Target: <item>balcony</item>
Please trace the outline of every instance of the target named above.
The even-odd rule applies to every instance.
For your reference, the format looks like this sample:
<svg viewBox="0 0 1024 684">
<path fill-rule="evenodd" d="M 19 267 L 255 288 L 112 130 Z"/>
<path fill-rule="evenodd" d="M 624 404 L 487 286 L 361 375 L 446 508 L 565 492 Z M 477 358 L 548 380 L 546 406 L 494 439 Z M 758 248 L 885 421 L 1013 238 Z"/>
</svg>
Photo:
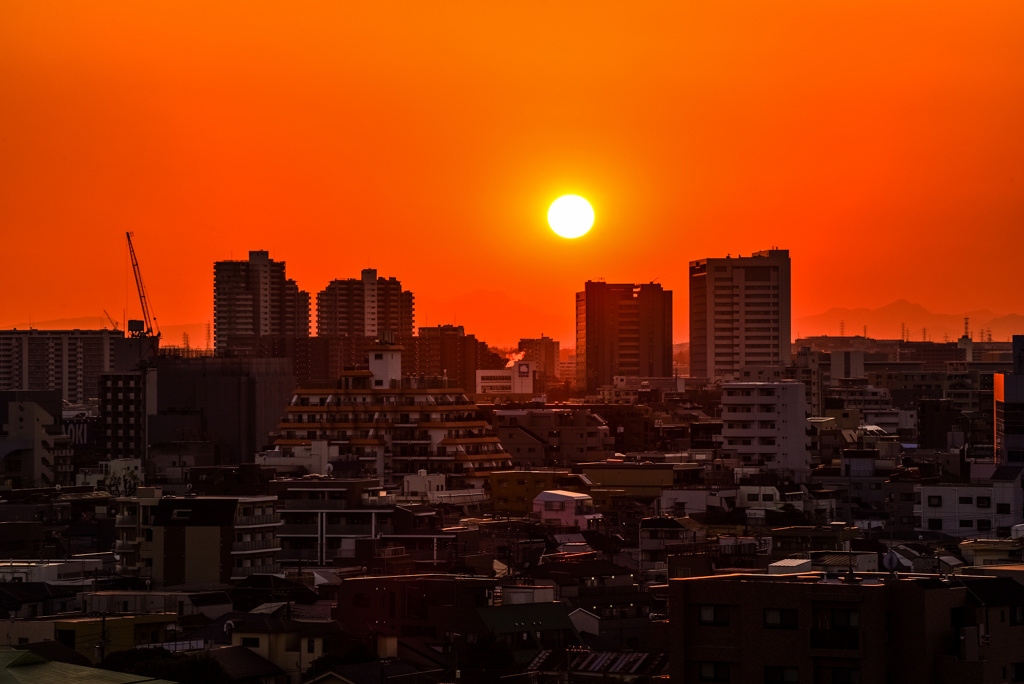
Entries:
<svg viewBox="0 0 1024 684">
<path fill-rule="evenodd" d="M 287 511 L 305 511 L 328 510 L 342 510 L 350 508 L 347 499 L 286 499 L 281 502 L 283 505 L 283 509 Z"/>
<path fill-rule="evenodd" d="M 133 552 L 137 551 L 139 544 L 139 540 L 118 540 L 115 544 L 115 552 L 121 553 L 126 552 Z"/>
<path fill-rule="evenodd" d="M 275 513 L 273 514 L 256 515 L 246 516 L 239 516 L 235 518 L 235 527 L 241 527 L 265 525 L 277 525 L 281 524 L 279 516 Z"/>
<path fill-rule="evenodd" d="M 280 550 L 280 542 L 276 539 L 266 539 L 264 540 L 257 540 L 238 542 L 232 543 L 232 553 L 243 553 L 256 551 L 273 550 Z"/>
<path fill-rule="evenodd" d="M 117 515 L 115 518 L 115 527 L 138 527 L 138 515 Z"/>
<path fill-rule="evenodd" d="M 395 504 L 395 497 L 391 495 L 374 496 L 364 492 L 361 496 L 361 502 L 364 507 L 383 508 L 393 507 Z"/>
<path fill-rule="evenodd" d="M 277 528 L 276 533 L 278 538 L 289 536 L 317 536 L 318 532 L 318 524 L 314 522 L 302 524 L 300 523 L 283 524 Z"/>
</svg>

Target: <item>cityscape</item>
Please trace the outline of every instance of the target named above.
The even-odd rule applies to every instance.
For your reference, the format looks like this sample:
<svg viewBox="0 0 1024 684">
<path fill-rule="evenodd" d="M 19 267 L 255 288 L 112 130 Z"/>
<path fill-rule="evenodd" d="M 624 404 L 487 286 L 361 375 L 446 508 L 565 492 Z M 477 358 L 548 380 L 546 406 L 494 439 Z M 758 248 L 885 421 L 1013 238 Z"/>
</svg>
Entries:
<svg viewBox="0 0 1024 684">
<path fill-rule="evenodd" d="M 771 7 L 526 5 L 231 7 L 226 4 L 138 5 L 112 0 L 90 7 L 11 4 L 0 9 L 0 64 L 12 98 L 0 111 L 0 254 L 0 678 L 4 682 L 263 684 L 718 682 L 769 684 L 1024 682 L 1024 307 L 1012 275 L 1021 255 L 1024 74 L 1014 61 L 1024 40 L 1024 5 L 832 6 L 794 0 Z"/>
</svg>

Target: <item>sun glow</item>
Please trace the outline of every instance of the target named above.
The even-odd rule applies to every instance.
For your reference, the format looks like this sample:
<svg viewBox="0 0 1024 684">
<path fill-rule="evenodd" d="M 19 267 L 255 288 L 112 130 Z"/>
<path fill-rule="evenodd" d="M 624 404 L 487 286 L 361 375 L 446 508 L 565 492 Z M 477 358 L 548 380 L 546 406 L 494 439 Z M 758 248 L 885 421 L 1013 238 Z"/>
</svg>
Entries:
<svg viewBox="0 0 1024 684">
<path fill-rule="evenodd" d="M 552 203 L 548 212 L 548 222 L 553 231 L 560 236 L 566 238 L 577 238 L 587 233 L 593 225 L 595 217 L 594 210 L 585 198 L 575 195 L 566 195 L 559 198 Z"/>
</svg>

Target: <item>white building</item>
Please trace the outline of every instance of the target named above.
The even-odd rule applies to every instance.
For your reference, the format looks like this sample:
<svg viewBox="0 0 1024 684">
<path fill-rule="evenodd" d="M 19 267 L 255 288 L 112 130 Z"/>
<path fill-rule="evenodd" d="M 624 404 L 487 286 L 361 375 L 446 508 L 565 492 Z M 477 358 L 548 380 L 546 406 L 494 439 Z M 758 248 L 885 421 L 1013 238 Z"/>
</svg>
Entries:
<svg viewBox="0 0 1024 684">
<path fill-rule="evenodd" d="M 581 530 L 594 529 L 598 527 L 603 516 L 595 511 L 592 497 L 585 494 L 561 490 L 548 490 L 542 492 L 535 497 L 533 503 L 533 516 L 546 525 L 565 527 L 577 527 Z"/>
<path fill-rule="evenodd" d="M 918 520 L 917 531 L 941 532 L 954 537 L 991 539 L 1010 537 L 1013 526 L 1021 522 L 1024 511 L 1024 495 L 1021 488 L 1022 466 L 996 466 L 992 464 L 974 464 L 972 468 L 970 483 L 921 485 L 919 502 L 914 505 L 914 513 Z"/>
<path fill-rule="evenodd" d="M 784 478 L 804 483 L 809 475 L 810 459 L 808 450 L 807 421 L 805 414 L 805 389 L 802 383 L 794 381 L 784 381 L 777 383 L 724 383 L 722 396 L 723 452 L 725 456 L 738 459 L 743 469 L 755 468 L 764 472 L 775 472 Z"/>
<path fill-rule="evenodd" d="M 690 321 L 690 377 L 737 379 L 741 367 L 750 365 L 769 366 L 784 366 L 789 364 L 791 355 L 791 328 L 790 259 L 788 250 L 774 249 L 755 253 L 748 257 L 709 258 L 689 263 Z"/>
<path fill-rule="evenodd" d="M 511 362 L 506 368 L 498 370 L 476 370 L 476 393 L 484 395 L 532 395 L 534 390 L 534 380 L 535 374 L 533 362 L 520 360 Z"/>
</svg>

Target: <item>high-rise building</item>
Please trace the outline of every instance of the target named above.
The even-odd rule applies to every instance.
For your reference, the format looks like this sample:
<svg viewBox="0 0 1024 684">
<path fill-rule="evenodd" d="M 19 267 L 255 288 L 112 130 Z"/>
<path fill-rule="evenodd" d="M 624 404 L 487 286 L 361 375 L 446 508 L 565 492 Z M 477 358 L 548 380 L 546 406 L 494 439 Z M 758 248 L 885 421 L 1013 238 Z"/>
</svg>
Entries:
<svg viewBox="0 0 1024 684">
<path fill-rule="evenodd" d="M 672 373 L 672 292 L 657 284 L 616 284 L 588 281 L 584 290 L 576 294 L 576 317 L 577 345 L 576 350 L 577 386 L 591 393 L 603 385 L 610 385 L 614 376 L 647 377 L 670 377 Z"/>
<path fill-rule="evenodd" d="M 743 366 L 784 366 L 789 363 L 791 354 L 791 272 L 789 251 L 773 249 L 755 253 L 749 257 L 710 258 L 691 262 L 689 266 L 690 320 L 690 376 L 696 378 L 737 379 Z"/>
<path fill-rule="evenodd" d="M 131 341 L 125 339 L 123 332 L 108 330 L 0 330 L 0 390 L 58 390 L 63 400 L 73 403 L 81 403 L 99 397 L 99 378 L 101 374 L 115 371 L 131 359 Z"/>
<path fill-rule="evenodd" d="M 374 338 L 383 332 L 390 331 L 397 337 L 413 335 L 414 301 L 413 293 L 402 289 L 401 282 L 394 278 L 378 277 L 376 269 L 363 269 L 360 279 L 334 280 L 317 295 L 317 336 L 344 335 Z"/>
<path fill-rule="evenodd" d="M 518 352 L 523 354 L 522 360 L 533 363 L 538 375 L 538 389 L 542 389 L 555 382 L 558 374 L 558 365 L 560 358 L 559 342 L 543 335 L 539 338 L 520 339 L 518 343 Z"/>
<path fill-rule="evenodd" d="M 466 334 L 464 326 L 440 325 L 435 327 L 420 327 L 416 337 L 405 337 L 400 340 L 406 352 L 402 360 L 402 373 L 407 376 L 445 378 L 449 387 L 472 391 L 476 386 L 476 374 L 478 370 L 496 370 L 505 368 L 506 360 L 488 349 L 488 345 L 471 334 Z"/>
<path fill-rule="evenodd" d="M 222 355 L 227 350 L 229 339 L 235 336 L 259 336 L 280 334 L 298 337 L 308 337 L 310 329 L 309 318 L 310 298 L 308 293 L 299 289 L 295 281 L 285 278 L 285 263 L 271 260 L 267 251 L 250 251 L 248 261 L 219 261 L 214 264 L 214 328 L 215 350 Z"/>
</svg>

